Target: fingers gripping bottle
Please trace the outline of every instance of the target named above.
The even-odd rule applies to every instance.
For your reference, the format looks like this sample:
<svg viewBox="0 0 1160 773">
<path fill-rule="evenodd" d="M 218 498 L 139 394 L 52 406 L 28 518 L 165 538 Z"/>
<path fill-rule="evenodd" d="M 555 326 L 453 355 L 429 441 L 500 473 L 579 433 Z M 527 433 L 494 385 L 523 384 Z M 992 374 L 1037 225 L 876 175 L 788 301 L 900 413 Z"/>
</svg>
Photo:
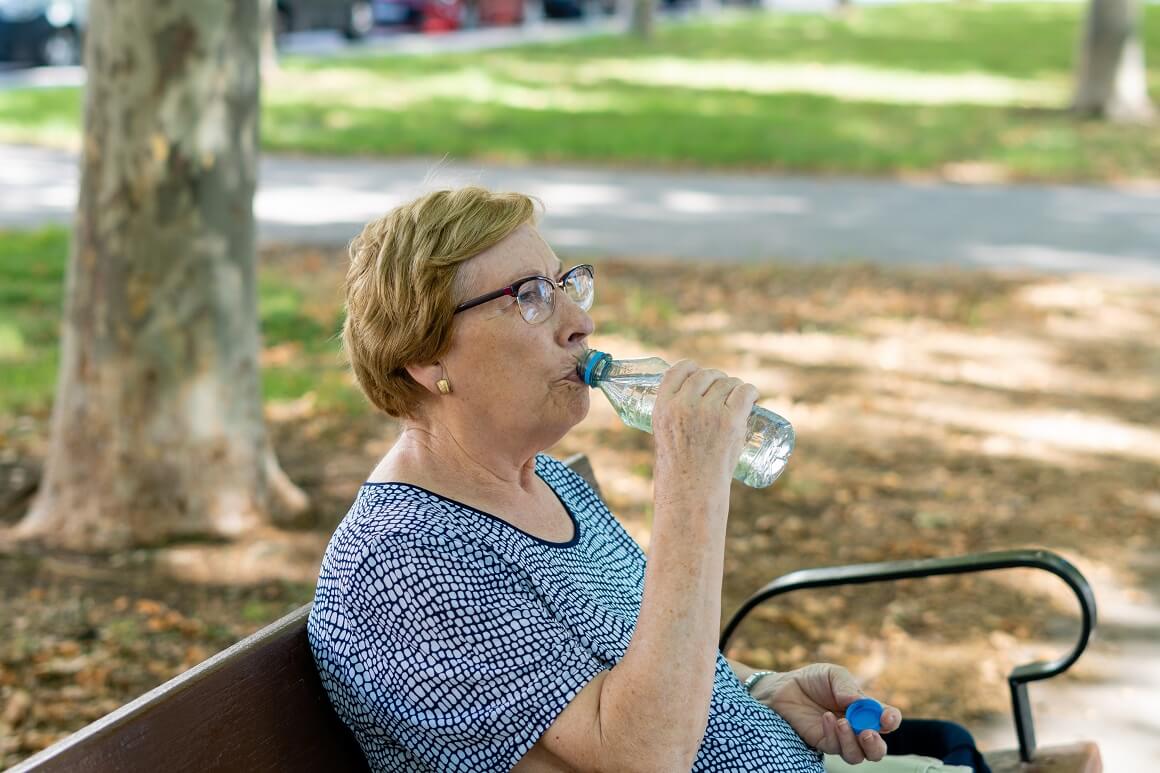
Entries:
<svg viewBox="0 0 1160 773">
<path fill-rule="evenodd" d="M 663 374 L 671 366 L 662 359 L 656 357 L 615 360 L 607 353 L 589 350 L 577 366 L 577 371 L 584 383 L 603 392 L 626 425 L 652 433 L 652 413 Z M 786 419 L 756 404 L 749 417 L 744 447 L 733 477 L 749 486 L 759 488 L 771 485 L 784 470 L 795 443 L 795 431 Z"/>
</svg>

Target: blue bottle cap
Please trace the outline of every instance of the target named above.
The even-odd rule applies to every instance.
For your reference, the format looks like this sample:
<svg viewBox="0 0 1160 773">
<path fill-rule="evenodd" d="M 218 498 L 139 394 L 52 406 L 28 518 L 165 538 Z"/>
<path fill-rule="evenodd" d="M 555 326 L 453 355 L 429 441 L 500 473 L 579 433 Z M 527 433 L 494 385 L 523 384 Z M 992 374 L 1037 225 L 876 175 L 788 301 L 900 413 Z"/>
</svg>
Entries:
<svg viewBox="0 0 1160 773">
<path fill-rule="evenodd" d="M 870 698 L 862 698 L 850 704 L 846 709 L 845 716 L 851 727 L 856 735 L 867 729 L 881 731 L 881 716 L 884 708 L 877 700 Z"/>
<path fill-rule="evenodd" d="M 578 374 L 586 385 L 594 386 L 593 377 L 597 367 L 603 363 L 612 359 L 609 354 L 595 350 L 589 350 L 585 359 L 577 368 Z"/>
</svg>

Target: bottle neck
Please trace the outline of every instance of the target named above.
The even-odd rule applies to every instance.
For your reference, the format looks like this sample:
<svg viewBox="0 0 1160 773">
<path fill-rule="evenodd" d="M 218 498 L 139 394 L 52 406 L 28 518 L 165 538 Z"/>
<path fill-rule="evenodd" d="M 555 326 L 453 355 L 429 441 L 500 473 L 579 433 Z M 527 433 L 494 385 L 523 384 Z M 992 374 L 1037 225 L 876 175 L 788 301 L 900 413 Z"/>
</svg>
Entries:
<svg viewBox="0 0 1160 773">
<path fill-rule="evenodd" d="M 589 352 L 582 365 L 578 370 L 582 380 L 591 387 L 595 388 L 599 382 L 606 378 L 613 361 L 609 354 L 593 350 Z"/>
</svg>

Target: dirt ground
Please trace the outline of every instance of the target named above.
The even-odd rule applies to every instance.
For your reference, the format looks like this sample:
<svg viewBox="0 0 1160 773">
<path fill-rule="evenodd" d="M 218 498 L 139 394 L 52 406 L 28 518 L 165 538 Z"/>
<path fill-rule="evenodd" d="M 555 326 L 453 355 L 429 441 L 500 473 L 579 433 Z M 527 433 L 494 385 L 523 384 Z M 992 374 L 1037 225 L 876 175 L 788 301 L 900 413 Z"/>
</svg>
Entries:
<svg viewBox="0 0 1160 773">
<path fill-rule="evenodd" d="M 866 266 L 709 268 L 650 261 L 631 264 L 597 260 L 596 346 L 622 356 L 691 357 L 756 383 L 766 405 L 794 422 L 799 441 L 788 471 L 773 488 L 758 491 L 734 484 L 724 607 L 730 613 L 747 595 L 781 573 L 806 567 L 1034 546 L 1050 548 L 1134 598 L 1160 604 L 1155 556 L 1160 555 L 1160 313 L 1154 289 L 1092 278 L 885 270 Z M 201 543 L 99 556 L 9 550 L 0 556 L 0 764 L 11 765 L 310 600 L 321 551 L 364 477 L 391 442 L 396 426 L 375 414 L 319 410 L 309 395 L 269 406 L 268 414 L 284 467 L 313 499 L 314 527 L 292 532 L 269 532 L 232 546 Z M 870 691 L 911 714 L 980 722 L 1008 712 L 1005 676 L 1014 664 L 1063 652 L 1077 627 L 1074 603 L 1062 583 L 1046 575 L 1018 570 L 984 576 L 938 579 L 798 594 L 759 609 L 736 637 L 731 657 L 778 670 L 815 660 L 842 662 L 865 680 Z M 594 393 L 592 412 L 553 452 L 588 452 L 610 505 L 642 545 L 649 538 L 651 438 L 621 426 L 609 407 Z M 0 523 L 16 522 L 34 491 L 46 441 L 48 415 L 0 416 Z M 284 248 L 264 255 L 264 269 L 299 275 L 319 299 L 320 319 L 333 320 L 342 268 L 339 252 Z M 1063 679 L 1098 679 L 1081 663 Z"/>
</svg>

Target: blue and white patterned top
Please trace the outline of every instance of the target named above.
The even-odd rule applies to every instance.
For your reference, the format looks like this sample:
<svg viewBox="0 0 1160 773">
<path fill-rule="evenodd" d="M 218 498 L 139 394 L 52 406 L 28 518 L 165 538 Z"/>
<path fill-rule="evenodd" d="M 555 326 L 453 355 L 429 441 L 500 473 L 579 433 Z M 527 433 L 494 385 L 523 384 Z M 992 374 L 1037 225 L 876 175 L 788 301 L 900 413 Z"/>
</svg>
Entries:
<svg viewBox="0 0 1160 773">
<path fill-rule="evenodd" d="M 354 733 L 374 771 L 510 771 L 591 677 L 621 661 L 629 644 L 641 604 L 645 572 L 645 555 L 584 480 L 559 462 L 543 454 L 537 458 L 536 473 L 554 490 L 574 521 L 574 538 L 562 544 L 542 541 L 493 516 L 410 484 L 365 484 L 326 548 L 308 628 L 309 641 L 325 687 L 338 713 Z M 822 773 L 816 756 L 781 717 L 752 699 L 719 653 L 707 731 L 695 762 L 694 771 L 762 771 Z"/>
</svg>

